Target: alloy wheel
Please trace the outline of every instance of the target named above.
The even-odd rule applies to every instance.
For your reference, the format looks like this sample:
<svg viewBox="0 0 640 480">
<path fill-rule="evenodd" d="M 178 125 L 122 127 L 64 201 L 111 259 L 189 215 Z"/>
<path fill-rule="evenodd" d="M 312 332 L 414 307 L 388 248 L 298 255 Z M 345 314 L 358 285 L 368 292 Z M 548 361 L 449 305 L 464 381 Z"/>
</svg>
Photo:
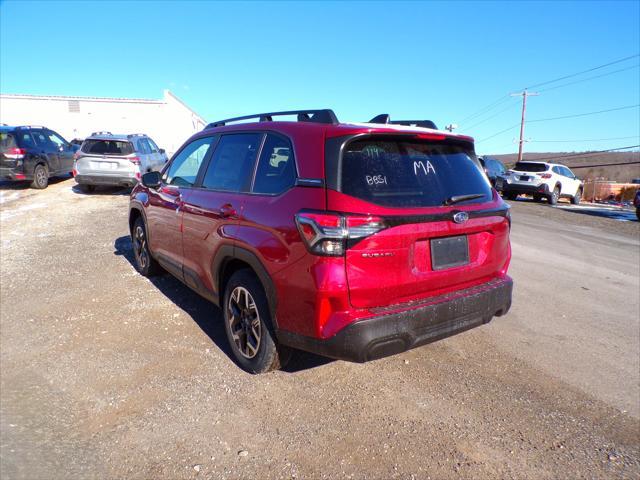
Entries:
<svg viewBox="0 0 640 480">
<path fill-rule="evenodd" d="M 139 224 L 135 229 L 134 235 L 134 239 L 133 244 L 135 257 L 140 269 L 144 270 L 148 263 L 148 255 L 145 235 L 144 230 Z"/>
<path fill-rule="evenodd" d="M 228 314 L 228 320 L 231 334 L 236 347 L 240 354 L 247 359 L 253 359 L 257 354 L 260 346 L 262 330 L 262 326 L 257 306 L 252 296 L 246 288 L 239 286 L 234 289 L 229 297 L 227 308 Z"/>
</svg>

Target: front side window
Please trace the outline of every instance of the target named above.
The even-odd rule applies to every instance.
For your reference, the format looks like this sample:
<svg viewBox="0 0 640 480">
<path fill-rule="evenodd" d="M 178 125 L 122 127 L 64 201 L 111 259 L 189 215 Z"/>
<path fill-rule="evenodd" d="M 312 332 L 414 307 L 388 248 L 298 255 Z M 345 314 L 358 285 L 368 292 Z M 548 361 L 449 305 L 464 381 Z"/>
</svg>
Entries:
<svg viewBox="0 0 640 480">
<path fill-rule="evenodd" d="M 241 191 L 248 187 L 260 143 L 262 139 L 262 134 L 253 133 L 245 134 L 230 134 L 222 136 L 214 152 L 203 181 L 202 187 L 214 190 L 235 191 Z"/>
<path fill-rule="evenodd" d="M 480 167 L 473 158 L 474 154 L 472 150 L 458 144 L 439 142 L 404 140 L 379 140 L 375 138 L 356 140 L 346 145 L 342 158 L 341 189 L 343 193 L 378 205 L 394 207 L 423 207 L 444 205 L 453 197 L 464 195 L 479 195 L 479 197 L 461 203 L 478 203 L 490 201 L 492 197 L 491 187 Z"/>
<path fill-rule="evenodd" d="M 50 142 L 54 144 L 56 148 L 60 149 L 66 147 L 67 143 L 67 142 L 55 133 L 51 131 L 47 131 L 47 136 Z"/>
<path fill-rule="evenodd" d="M 163 181 L 168 184 L 186 187 L 194 186 L 200 168 L 213 142 L 214 137 L 203 137 L 192 142 L 182 149 L 178 155 L 174 158 L 170 166 L 163 176 Z"/>
<path fill-rule="evenodd" d="M 253 190 L 254 193 L 273 194 L 277 194 L 283 192 L 293 185 L 296 175 L 294 158 L 292 146 L 289 141 L 284 138 L 274 135 L 268 134 L 260 157 Z"/>
<path fill-rule="evenodd" d="M 158 153 L 159 151 L 159 150 L 157 146 L 154 141 L 150 139 L 152 138 L 145 138 L 146 142 L 147 142 L 151 153 Z"/>
</svg>

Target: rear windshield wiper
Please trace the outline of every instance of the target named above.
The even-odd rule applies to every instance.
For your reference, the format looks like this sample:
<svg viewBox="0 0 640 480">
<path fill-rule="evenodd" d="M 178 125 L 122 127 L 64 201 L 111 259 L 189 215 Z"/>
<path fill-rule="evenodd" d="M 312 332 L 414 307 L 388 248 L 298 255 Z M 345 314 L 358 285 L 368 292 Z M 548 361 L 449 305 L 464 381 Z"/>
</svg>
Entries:
<svg viewBox="0 0 640 480">
<path fill-rule="evenodd" d="M 451 205 L 465 201 L 484 197 L 486 195 L 484 194 L 467 194 L 465 195 L 460 195 L 452 196 L 445 200 L 442 204 L 446 206 Z"/>
</svg>

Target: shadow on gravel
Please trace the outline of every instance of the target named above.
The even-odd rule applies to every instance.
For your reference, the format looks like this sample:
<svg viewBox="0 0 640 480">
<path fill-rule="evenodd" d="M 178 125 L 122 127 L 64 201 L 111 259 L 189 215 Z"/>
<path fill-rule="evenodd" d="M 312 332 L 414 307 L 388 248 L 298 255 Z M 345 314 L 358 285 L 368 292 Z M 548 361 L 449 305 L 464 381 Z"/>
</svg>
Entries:
<svg viewBox="0 0 640 480">
<path fill-rule="evenodd" d="M 73 192 L 76 194 L 88 196 L 98 196 L 107 195 L 111 196 L 116 195 L 130 195 L 131 191 L 131 187 L 123 187 L 117 186 L 113 187 L 109 186 L 96 186 L 92 192 L 83 191 L 77 183 L 72 188 Z"/>
<path fill-rule="evenodd" d="M 220 309 L 199 295 L 168 273 L 164 273 L 149 279 L 154 286 L 177 306 L 190 315 L 201 329 L 215 344 L 221 350 L 235 363 L 234 359 L 227 340 Z M 289 373 L 293 373 L 314 368 L 330 363 L 335 360 L 305 352 L 296 351 L 288 364 L 282 371 Z M 114 255 L 124 257 L 135 269 L 135 261 L 132 248 L 131 237 L 123 236 L 116 239 L 114 243 Z"/>
<path fill-rule="evenodd" d="M 0 190 L 31 190 L 31 181 L 22 181 L 0 180 Z M 63 176 L 49 178 L 49 185 L 53 185 L 70 179 L 71 177 L 67 175 Z M 32 190 L 37 191 L 37 188 Z"/>
<path fill-rule="evenodd" d="M 592 207 L 578 208 L 562 207 L 556 207 L 568 212 L 592 216 L 596 217 L 607 218 L 620 221 L 638 221 L 635 211 L 618 209 L 620 210 L 605 208 Z"/>
</svg>

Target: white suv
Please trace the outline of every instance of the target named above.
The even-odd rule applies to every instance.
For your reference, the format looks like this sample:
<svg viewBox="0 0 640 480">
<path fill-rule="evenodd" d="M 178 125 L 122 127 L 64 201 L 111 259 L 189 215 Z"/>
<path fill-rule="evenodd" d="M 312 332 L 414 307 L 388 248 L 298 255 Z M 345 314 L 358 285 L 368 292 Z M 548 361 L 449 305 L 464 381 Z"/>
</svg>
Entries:
<svg viewBox="0 0 640 480">
<path fill-rule="evenodd" d="M 543 162 L 524 161 L 516 163 L 515 167 L 504 174 L 503 193 L 504 197 L 510 200 L 515 200 L 519 194 L 527 194 L 532 195 L 535 201 L 539 201 L 546 197 L 550 205 L 555 205 L 560 197 L 569 198 L 572 204 L 579 204 L 583 190 L 583 184 L 568 167 L 562 165 Z"/>
<path fill-rule="evenodd" d="M 144 134 L 115 135 L 108 132 L 96 132 L 84 140 L 80 149 L 76 152 L 73 170 L 73 174 L 81 190 L 88 192 L 93 191 L 96 185 L 115 186 L 133 186 L 137 184 L 142 174 L 152 171 L 160 171 L 168 160 L 164 149 L 160 149 L 150 137 Z"/>
</svg>

